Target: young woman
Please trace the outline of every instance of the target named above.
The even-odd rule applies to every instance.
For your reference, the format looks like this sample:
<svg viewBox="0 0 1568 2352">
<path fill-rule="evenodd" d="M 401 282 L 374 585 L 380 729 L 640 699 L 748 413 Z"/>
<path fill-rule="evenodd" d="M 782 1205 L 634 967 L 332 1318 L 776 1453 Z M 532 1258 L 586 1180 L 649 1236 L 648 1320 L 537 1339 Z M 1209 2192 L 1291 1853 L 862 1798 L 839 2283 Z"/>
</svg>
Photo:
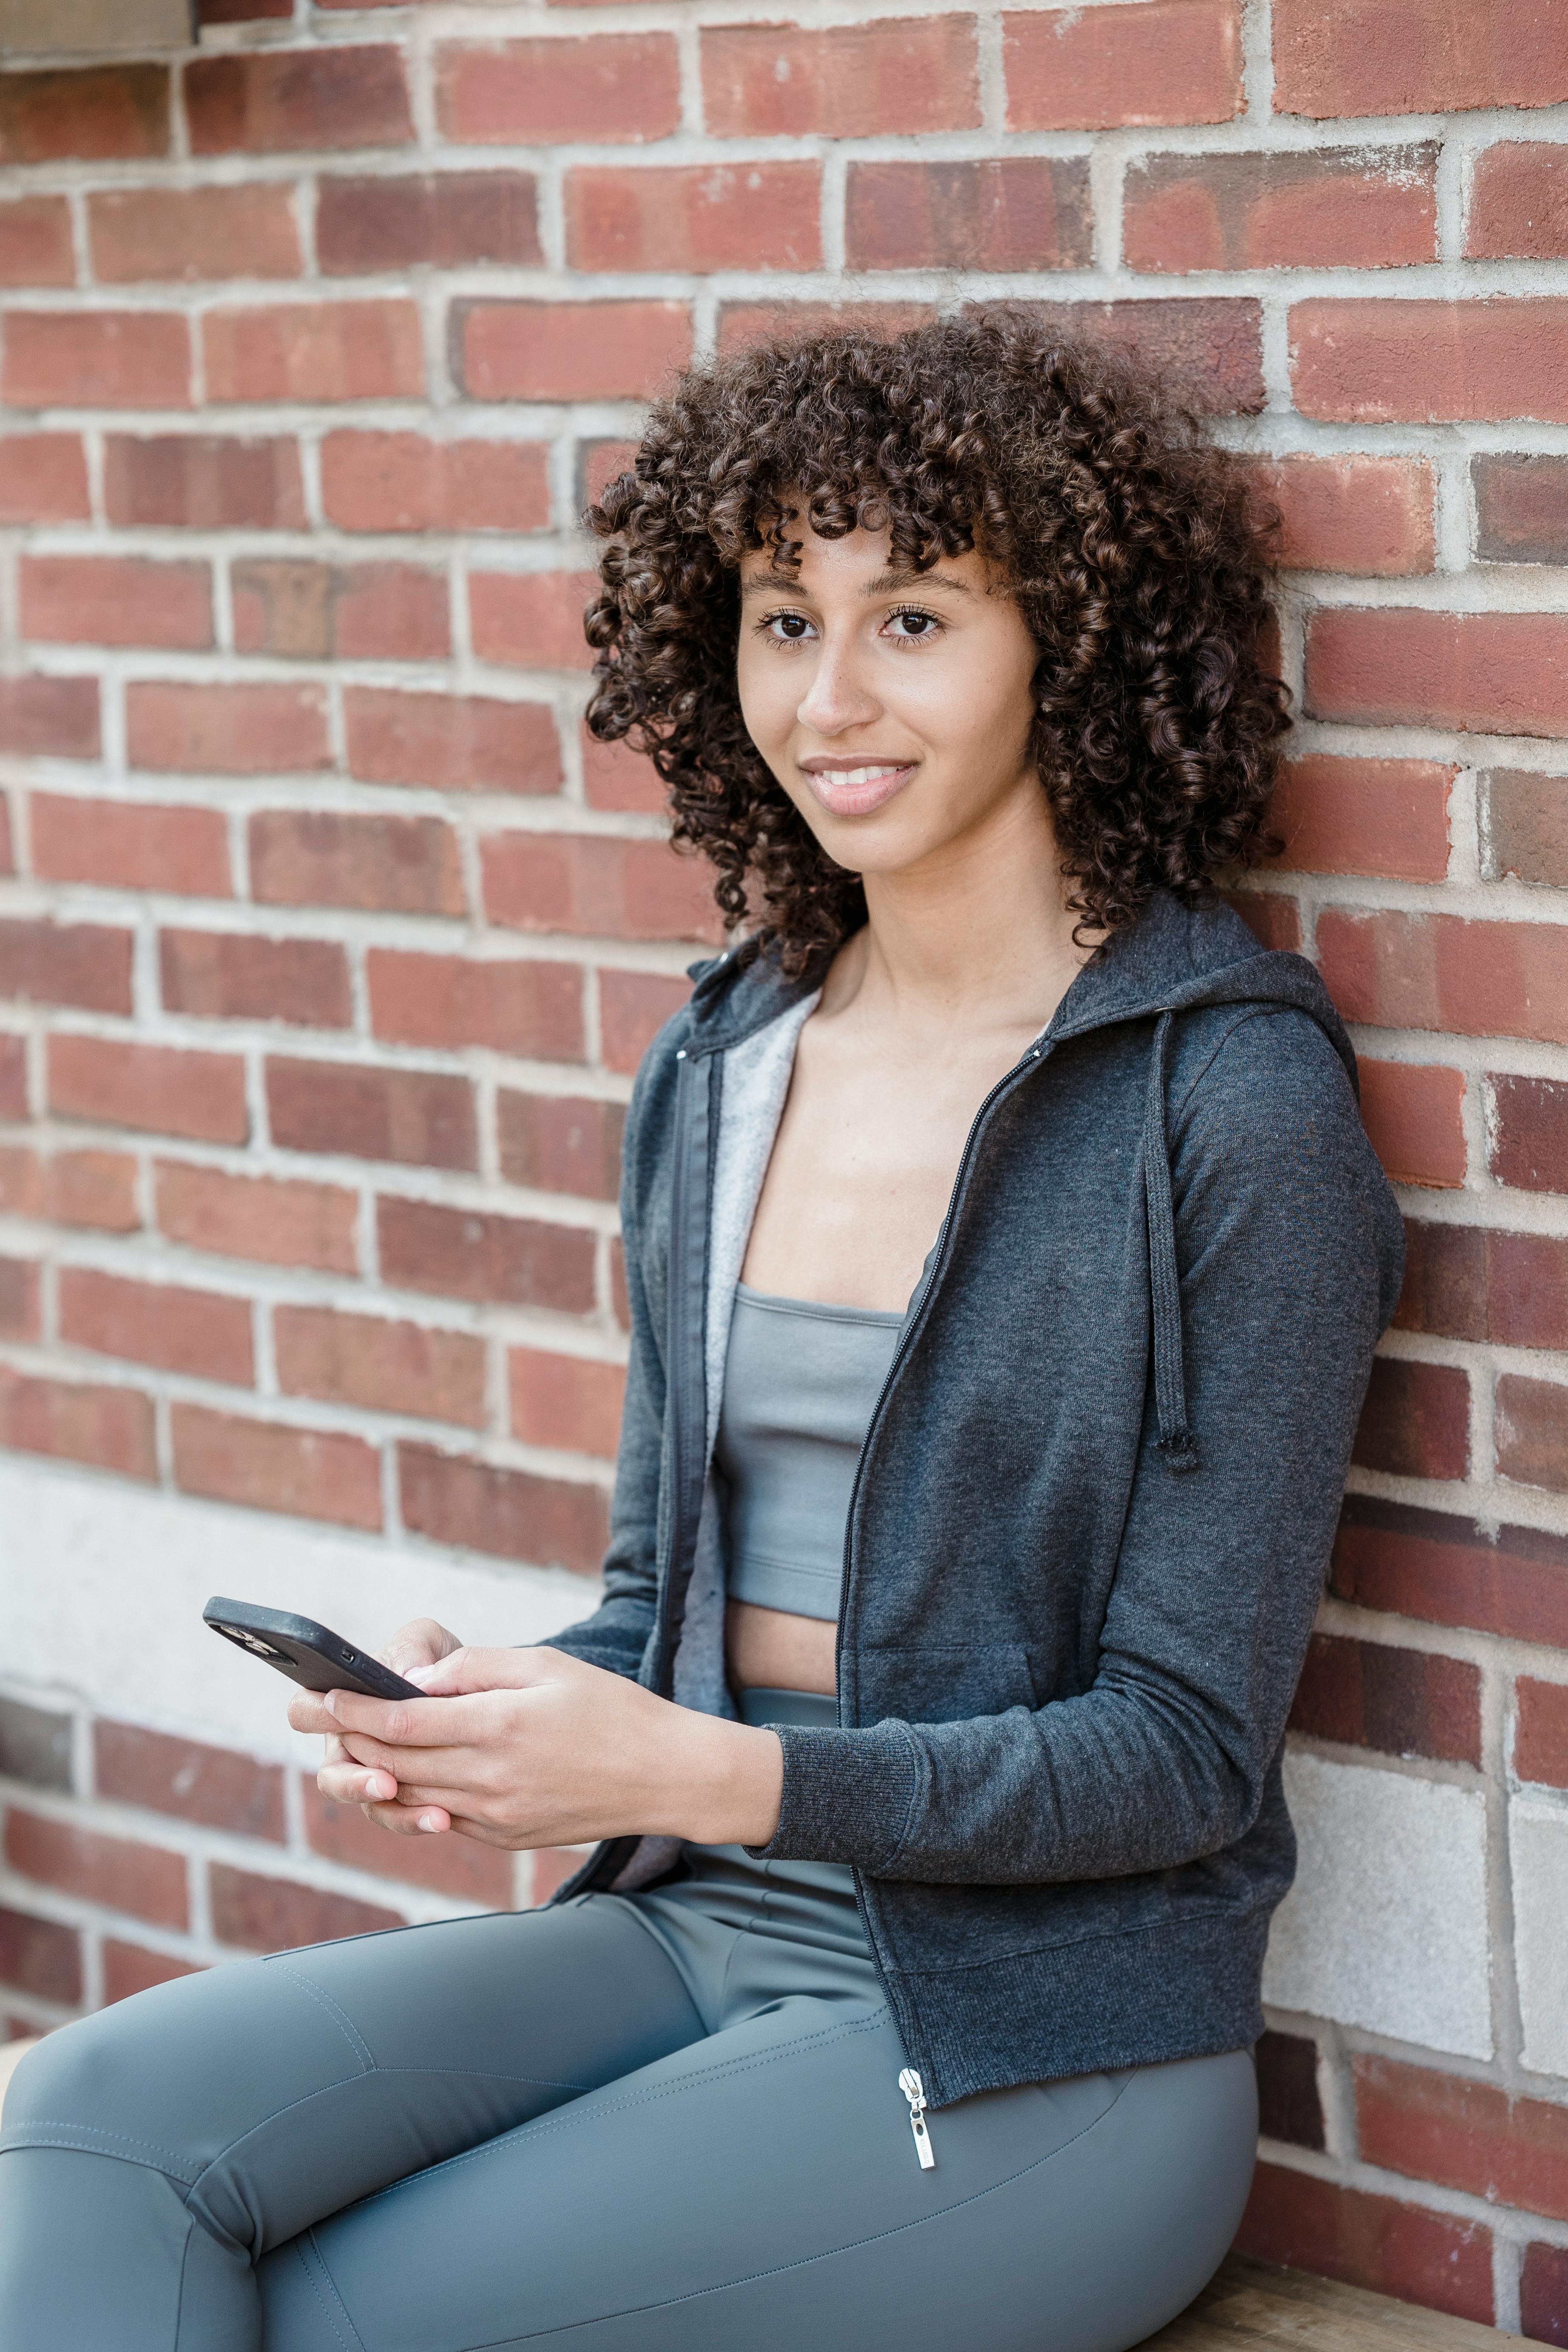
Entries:
<svg viewBox="0 0 1568 2352">
<path fill-rule="evenodd" d="M 15 2079 L 0 2168 L 0 2306 L 6 2341 L 150 2352 L 489 2352 L 546 2341 L 613 2352 L 873 2352 L 972 2339 L 993 2352 L 1120 2352 L 1174 2315 L 1218 2263 L 1242 2212 L 1257 2142 L 1252 2058 L 1267 1923 L 1293 1871 L 1279 1757 L 1375 1340 L 1400 1284 L 1399 1219 L 1357 1119 L 1353 1055 L 1311 966 L 1258 946 L 1208 885 L 1260 850 L 1284 695 L 1258 664 L 1267 572 L 1233 473 L 1110 363 L 994 311 L 883 340 L 840 332 L 696 370 L 657 408 L 637 461 L 588 518 L 603 546 L 595 730 L 647 749 L 742 940 L 711 963 L 644 1059 L 627 1125 L 623 1196 L 632 1350 L 603 1607 L 545 1649 L 476 1653 L 428 1620 L 403 1629 L 387 1654 L 431 1695 L 416 1703 L 296 1699 L 291 1720 L 330 1735 L 322 1788 L 401 1832 L 598 1848 L 554 1906 L 289 1952 L 156 1990 L 52 2036 Z"/>
</svg>

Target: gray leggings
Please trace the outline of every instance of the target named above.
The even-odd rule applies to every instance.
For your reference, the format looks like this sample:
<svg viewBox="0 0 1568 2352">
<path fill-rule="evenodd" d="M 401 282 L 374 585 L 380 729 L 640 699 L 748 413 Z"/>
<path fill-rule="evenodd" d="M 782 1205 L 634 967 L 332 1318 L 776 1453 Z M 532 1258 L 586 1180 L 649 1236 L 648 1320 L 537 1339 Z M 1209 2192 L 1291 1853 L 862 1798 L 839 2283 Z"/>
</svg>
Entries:
<svg viewBox="0 0 1568 2352">
<path fill-rule="evenodd" d="M 758 1865 L 738 1849 L 689 1849 L 686 1876 L 637 1896 L 588 1895 L 547 1911 L 443 1922 L 240 1963 L 151 1990 L 50 2036 L 13 2077 L 0 2144 L 0 2343 L 89 2352 L 482 2352 L 570 2336 L 574 2352 L 891 2352 L 977 2342 L 992 2352 L 1124 2352 L 1183 2307 L 1218 2263 L 1239 2221 L 1257 2147 L 1254 2070 L 1245 2052 L 980 2095 L 930 2116 L 933 2168 L 921 2168 L 898 2075 L 906 2062 L 860 1928 L 850 1873 L 833 1865 Z"/>
</svg>

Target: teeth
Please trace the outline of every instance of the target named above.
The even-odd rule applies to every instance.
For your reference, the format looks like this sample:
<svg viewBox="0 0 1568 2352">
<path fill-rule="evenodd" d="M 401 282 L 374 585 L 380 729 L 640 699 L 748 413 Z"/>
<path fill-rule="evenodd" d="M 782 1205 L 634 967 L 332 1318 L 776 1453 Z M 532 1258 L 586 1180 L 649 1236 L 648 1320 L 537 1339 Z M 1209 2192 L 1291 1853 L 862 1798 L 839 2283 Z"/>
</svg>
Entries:
<svg viewBox="0 0 1568 2352">
<path fill-rule="evenodd" d="M 876 765 L 868 765 L 847 771 L 839 771 L 832 775 L 832 781 L 843 784 L 858 786 L 900 772 L 901 763 L 889 763 Z"/>
</svg>

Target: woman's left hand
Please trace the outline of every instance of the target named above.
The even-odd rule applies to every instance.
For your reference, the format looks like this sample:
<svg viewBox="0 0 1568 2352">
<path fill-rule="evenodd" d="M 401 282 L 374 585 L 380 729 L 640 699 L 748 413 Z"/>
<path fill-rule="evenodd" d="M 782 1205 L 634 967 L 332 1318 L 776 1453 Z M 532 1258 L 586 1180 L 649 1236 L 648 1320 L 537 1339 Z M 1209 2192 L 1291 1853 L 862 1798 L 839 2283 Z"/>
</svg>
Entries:
<svg viewBox="0 0 1568 2352">
<path fill-rule="evenodd" d="M 774 1733 L 682 1709 L 625 1678 L 548 1648 L 464 1649 L 411 1675 L 429 1696 L 419 1700 L 382 1701 L 342 1690 L 296 1697 L 289 1717 L 297 1729 L 338 1735 L 353 1761 L 328 1765 L 318 1777 L 324 1794 L 342 1803 L 363 1803 L 392 1780 L 395 1796 L 369 1809 L 389 1828 L 458 1832 L 485 1843 L 517 1849 L 582 1843 L 632 1833 L 666 1833 L 704 1843 L 766 1843 L 777 1827 L 783 1777 L 782 1746 Z"/>
</svg>

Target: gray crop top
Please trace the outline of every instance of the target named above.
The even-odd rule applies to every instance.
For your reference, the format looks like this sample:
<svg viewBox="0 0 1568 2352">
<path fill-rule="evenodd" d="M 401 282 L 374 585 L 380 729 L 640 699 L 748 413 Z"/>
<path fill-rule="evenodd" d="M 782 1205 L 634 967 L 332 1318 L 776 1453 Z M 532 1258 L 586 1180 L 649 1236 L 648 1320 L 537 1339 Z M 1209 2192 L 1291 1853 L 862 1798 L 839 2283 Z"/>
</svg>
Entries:
<svg viewBox="0 0 1568 2352">
<path fill-rule="evenodd" d="M 838 1617 L 846 1521 L 859 1454 L 905 1318 L 902 1313 L 844 1307 L 770 1296 L 741 1285 L 735 1293 L 715 1454 L 724 1497 L 728 1593 L 732 1598 L 813 1618 L 834 1621 Z"/>
</svg>

